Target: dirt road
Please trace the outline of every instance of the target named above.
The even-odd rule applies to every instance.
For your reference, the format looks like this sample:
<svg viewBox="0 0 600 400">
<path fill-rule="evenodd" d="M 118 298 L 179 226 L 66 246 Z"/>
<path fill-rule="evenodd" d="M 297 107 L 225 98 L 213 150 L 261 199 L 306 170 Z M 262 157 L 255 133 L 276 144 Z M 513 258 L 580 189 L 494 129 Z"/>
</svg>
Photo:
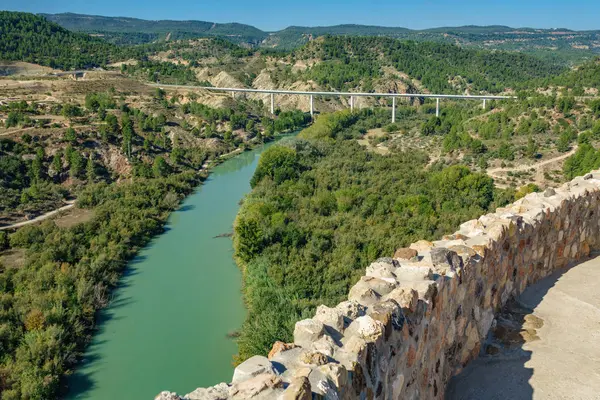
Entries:
<svg viewBox="0 0 600 400">
<path fill-rule="evenodd" d="M 30 220 L 24 221 L 10 225 L 0 227 L 0 231 L 3 230 L 14 229 L 31 224 L 43 221 L 44 220 L 57 214 L 62 211 L 67 210 L 75 206 L 75 202 L 75 200 L 68 201 L 66 205 L 41 215 L 35 218 Z"/>
<path fill-rule="evenodd" d="M 576 145 L 572 150 L 560 156 L 537 163 L 530 165 L 521 165 L 517 167 L 509 168 L 498 168 L 487 170 L 487 175 L 496 175 L 501 172 L 513 172 L 524 171 L 528 170 L 532 168 L 539 168 L 552 163 L 563 160 L 563 159 L 567 158 L 575 153 L 577 149 Z"/>
</svg>

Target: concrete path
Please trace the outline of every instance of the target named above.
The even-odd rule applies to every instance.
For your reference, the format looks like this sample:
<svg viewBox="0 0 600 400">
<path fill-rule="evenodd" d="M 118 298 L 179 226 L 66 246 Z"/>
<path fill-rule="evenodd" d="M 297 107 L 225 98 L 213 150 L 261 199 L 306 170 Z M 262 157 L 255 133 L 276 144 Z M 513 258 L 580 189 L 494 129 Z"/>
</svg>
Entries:
<svg viewBox="0 0 600 400">
<path fill-rule="evenodd" d="M 509 340 L 495 336 L 491 342 L 507 344 L 495 355 L 481 357 L 467 366 L 464 371 L 451 381 L 445 396 L 451 400 L 475 399 L 550 400 L 596 400 L 600 399 L 600 256 L 561 272 L 548 277 L 527 289 L 518 300 L 518 305 L 530 311 L 517 311 L 498 318 L 500 327 L 504 320 L 507 326 L 519 320 L 519 327 Z M 494 333 L 502 331 L 507 335 L 507 329 L 496 329 Z"/>
</svg>

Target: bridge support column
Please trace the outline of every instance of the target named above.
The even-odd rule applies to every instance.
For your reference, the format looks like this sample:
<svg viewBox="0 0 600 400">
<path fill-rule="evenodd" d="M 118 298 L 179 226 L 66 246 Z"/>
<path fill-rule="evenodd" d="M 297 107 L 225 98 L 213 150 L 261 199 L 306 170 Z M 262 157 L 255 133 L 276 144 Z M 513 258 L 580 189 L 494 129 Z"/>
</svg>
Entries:
<svg viewBox="0 0 600 400">
<path fill-rule="evenodd" d="M 438 98 L 436 98 L 436 117 L 439 117 L 440 103 L 440 99 Z"/>
<path fill-rule="evenodd" d="M 486 109 L 486 99 L 484 99 L 483 102 L 482 108 L 485 109 Z"/>
<path fill-rule="evenodd" d="M 354 105 L 353 96 L 350 96 L 350 101 L 349 99 L 351 111 L 353 112 L 354 108 Z"/>
<path fill-rule="evenodd" d="M 235 99 L 235 91 L 232 91 L 232 98 Z"/>
<path fill-rule="evenodd" d="M 394 95 L 392 98 L 392 123 L 395 123 L 396 121 L 396 98 Z"/>
<path fill-rule="evenodd" d="M 312 119 L 314 116 L 314 110 L 313 99 L 314 101 L 313 97 L 315 96 L 311 95 L 310 96 L 310 114 Z"/>
<path fill-rule="evenodd" d="M 270 96 L 271 103 L 270 108 L 271 114 L 274 115 L 274 110 L 275 112 L 274 105 L 274 93 L 271 93 Z"/>
</svg>

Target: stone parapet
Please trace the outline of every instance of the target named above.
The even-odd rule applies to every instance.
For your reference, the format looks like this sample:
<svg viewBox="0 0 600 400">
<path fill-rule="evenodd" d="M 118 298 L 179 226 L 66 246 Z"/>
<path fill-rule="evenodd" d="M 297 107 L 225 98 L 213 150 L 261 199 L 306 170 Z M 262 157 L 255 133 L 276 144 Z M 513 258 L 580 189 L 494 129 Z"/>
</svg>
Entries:
<svg viewBox="0 0 600 400">
<path fill-rule="evenodd" d="M 509 206 L 463 224 L 456 233 L 434 242 L 420 241 L 405 249 L 398 249 L 392 258 L 381 258 L 367 267 L 365 275 L 351 289 L 347 300 L 334 307 L 319 306 L 314 317 L 297 323 L 294 332 L 294 343 L 275 343 L 268 357 L 254 356 L 236 368 L 232 383 L 198 389 L 182 397 L 165 391 L 156 397 L 163 400 L 272 399 L 443 399 L 448 380 L 479 354 L 489 330 L 495 323 L 495 316 L 508 300 L 519 295 L 528 285 L 588 256 L 591 250 L 600 250 L 600 172 L 596 171 L 543 193 L 532 193 Z"/>
</svg>

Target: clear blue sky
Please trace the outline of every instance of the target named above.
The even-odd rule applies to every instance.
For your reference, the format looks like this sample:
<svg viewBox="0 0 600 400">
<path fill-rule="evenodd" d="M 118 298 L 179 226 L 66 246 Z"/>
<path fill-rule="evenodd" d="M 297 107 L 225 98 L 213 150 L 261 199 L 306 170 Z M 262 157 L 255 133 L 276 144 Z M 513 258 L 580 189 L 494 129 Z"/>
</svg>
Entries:
<svg viewBox="0 0 600 400">
<path fill-rule="evenodd" d="M 113 16 L 124 16 L 148 19 L 190 19 L 217 22 L 238 22 L 250 24 L 264 30 L 278 30 L 290 25 L 316 26 L 350 23 L 408 27 L 416 29 L 442 26 L 483 25 L 501 24 L 514 27 L 565 28 L 582 30 L 589 29 L 600 29 L 600 0 L 594 0 L 426 0 L 274 0 L 268 1 L 222 0 L 3 0 L 0 3 L 0 9 L 18 11 L 54 13 L 67 12 Z"/>
</svg>

